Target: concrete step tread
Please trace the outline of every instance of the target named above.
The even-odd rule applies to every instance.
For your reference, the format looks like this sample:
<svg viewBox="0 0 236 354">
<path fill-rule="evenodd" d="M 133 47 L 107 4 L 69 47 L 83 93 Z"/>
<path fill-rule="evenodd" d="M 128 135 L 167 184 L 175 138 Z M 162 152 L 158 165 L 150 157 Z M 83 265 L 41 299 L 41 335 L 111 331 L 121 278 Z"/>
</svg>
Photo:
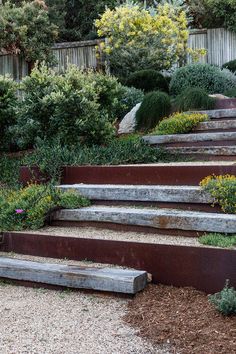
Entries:
<svg viewBox="0 0 236 354">
<path fill-rule="evenodd" d="M 54 263 L 39 262 L 22 259 L 10 258 L 0 256 L 0 277 L 12 279 L 16 280 L 36 282 L 73 288 L 89 289 L 134 294 L 144 289 L 147 283 L 147 272 L 127 269 L 115 268 L 102 268 L 73 265 L 69 265 Z"/>
<path fill-rule="evenodd" d="M 214 130 L 215 129 L 236 129 L 236 119 L 234 120 L 230 119 L 232 120 L 227 120 L 211 121 L 203 122 L 199 123 L 197 127 L 193 130 L 195 131 L 198 131 L 210 129 Z"/>
<path fill-rule="evenodd" d="M 168 202 L 193 203 L 210 204 L 214 201 L 209 194 L 197 186 L 190 186 L 182 185 L 184 186 L 160 185 L 126 185 L 104 184 L 101 185 L 97 184 L 74 184 L 72 185 L 63 185 L 57 186 L 63 190 L 67 190 L 71 189 L 76 190 L 82 195 L 94 200 L 102 200 L 125 201 Z"/>
<path fill-rule="evenodd" d="M 182 143 L 193 142 L 212 141 L 235 140 L 235 144 L 236 142 L 236 132 L 208 132 L 206 133 L 194 133 L 184 134 L 162 135 L 152 135 L 144 136 L 143 139 L 146 142 L 152 145 L 155 145 L 169 143 L 184 142 Z"/>
<path fill-rule="evenodd" d="M 57 221 L 83 221 L 104 222 L 129 225 L 143 226 L 147 226 L 159 229 L 170 229 L 187 230 L 208 232 L 219 232 L 236 233 L 236 215 L 232 214 L 222 214 L 205 212 L 180 210 L 176 209 L 158 208 L 154 209 L 146 208 L 120 207 L 102 206 L 91 206 L 86 208 L 76 209 L 63 209 L 55 212 L 52 217 L 52 220 Z"/>
<path fill-rule="evenodd" d="M 235 164 L 236 156 L 236 146 L 217 146 L 211 145 L 213 146 L 195 146 L 191 147 L 187 146 L 175 147 L 166 147 L 164 148 L 170 152 L 180 154 L 185 154 L 210 155 L 214 157 L 215 156 L 226 156 L 231 157 L 232 155 L 233 163 L 234 164 Z"/>
<path fill-rule="evenodd" d="M 217 118 L 221 119 L 222 118 L 236 118 L 236 108 L 232 108 L 228 109 L 217 109 L 213 110 L 195 111 L 190 111 L 186 113 L 197 113 L 206 114 L 211 118 L 217 119 Z"/>
</svg>

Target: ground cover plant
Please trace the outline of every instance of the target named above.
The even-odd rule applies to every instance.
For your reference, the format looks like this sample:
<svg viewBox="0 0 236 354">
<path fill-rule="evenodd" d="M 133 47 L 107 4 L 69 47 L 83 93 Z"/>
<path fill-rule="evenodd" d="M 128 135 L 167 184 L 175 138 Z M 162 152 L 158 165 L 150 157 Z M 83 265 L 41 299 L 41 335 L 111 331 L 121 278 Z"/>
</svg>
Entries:
<svg viewBox="0 0 236 354">
<path fill-rule="evenodd" d="M 153 131 L 152 134 L 163 135 L 182 134 L 191 132 L 200 122 L 203 122 L 208 120 L 208 115 L 199 113 L 194 113 L 190 114 L 186 113 L 174 113 L 173 115 L 168 118 L 162 120 L 156 127 Z"/>
<path fill-rule="evenodd" d="M 170 84 L 170 90 L 171 94 L 175 96 L 179 94 L 184 90 L 188 88 L 201 88 L 205 90 L 208 94 L 223 93 L 228 90 L 234 88 L 236 85 L 236 77 L 233 73 L 226 69 L 221 70 L 220 68 L 206 64 L 199 63 L 195 63 L 184 66 L 178 69 L 173 73 L 172 78 Z"/>
<path fill-rule="evenodd" d="M 159 91 L 154 91 L 145 95 L 140 107 L 136 114 L 136 130 L 148 130 L 154 128 L 160 120 L 169 115 L 171 110 L 171 106 L 170 97 L 166 93 Z"/>
<path fill-rule="evenodd" d="M 177 112 L 178 111 L 199 110 L 207 110 L 214 109 L 215 102 L 215 98 L 209 97 L 208 93 L 203 89 L 199 88 L 188 88 L 178 95 L 174 101 L 174 106 Z"/>
<path fill-rule="evenodd" d="M 213 205 L 217 203 L 225 213 L 229 213 L 236 214 L 236 176 L 232 175 L 221 175 L 217 176 L 213 175 L 205 178 L 200 182 L 200 186 L 213 197 L 214 201 Z"/>
<path fill-rule="evenodd" d="M 227 248 L 232 248 L 236 247 L 236 235 L 224 234 L 213 233 L 209 233 L 202 236 L 198 239 L 201 244 L 218 247 Z"/>
<path fill-rule="evenodd" d="M 222 291 L 213 295 L 209 296 L 209 300 L 216 308 L 219 312 L 226 316 L 232 315 L 236 315 L 236 290 L 232 287 L 229 286 L 229 280 L 227 280 L 225 286 Z"/>
<path fill-rule="evenodd" d="M 31 229 L 38 229 L 44 226 L 47 219 L 52 211 L 57 208 L 78 208 L 89 205 L 89 201 L 85 198 L 73 191 L 69 191 L 63 192 L 51 185 L 41 185 L 31 184 L 24 188 L 18 189 L 12 189 L 4 188 L 0 189 L 0 231 L 9 231 Z"/>
</svg>

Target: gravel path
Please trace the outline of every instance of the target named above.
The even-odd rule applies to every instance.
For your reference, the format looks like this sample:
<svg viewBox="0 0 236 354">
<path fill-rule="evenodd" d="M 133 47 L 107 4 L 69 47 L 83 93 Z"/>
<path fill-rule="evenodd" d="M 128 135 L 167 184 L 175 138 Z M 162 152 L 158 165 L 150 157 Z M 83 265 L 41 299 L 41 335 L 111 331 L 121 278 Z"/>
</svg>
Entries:
<svg viewBox="0 0 236 354">
<path fill-rule="evenodd" d="M 87 294 L 82 292 L 62 291 L 27 288 L 20 286 L 7 285 L 0 283 L 0 307 L 1 311 L 0 332 L 0 354 L 133 354 L 147 354 L 151 353 L 160 354 L 169 354 L 168 350 L 158 347 L 154 347 L 143 339 L 137 336 L 136 331 L 123 322 L 123 318 L 127 311 L 127 305 L 131 300 L 97 294 Z"/>
<path fill-rule="evenodd" d="M 197 247 L 202 246 L 199 242 L 197 238 L 189 237 L 182 237 L 157 234 L 150 234 L 142 232 L 137 232 L 117 231 L 106 229 L 101 229 L 93 227 L 54 227 L 45 227 L 39 230 L 35 231 L 29 231 L 29 233 L 36 234 L 42 234 L 56 236 L 62 236 L 84 238 L 97 239 L 114 240 L 123 241 L 140 242 L 160 244 L 181 245 L 195 246 Z"/>
</svg>

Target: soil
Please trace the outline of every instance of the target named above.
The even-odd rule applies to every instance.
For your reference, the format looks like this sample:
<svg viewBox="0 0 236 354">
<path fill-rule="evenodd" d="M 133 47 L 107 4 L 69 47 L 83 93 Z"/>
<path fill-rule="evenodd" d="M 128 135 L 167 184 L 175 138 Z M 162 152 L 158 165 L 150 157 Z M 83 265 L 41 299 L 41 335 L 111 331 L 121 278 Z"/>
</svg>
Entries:
<svg viewBox="0 0 236 354">
<path fill-rule="evenodd" d="M 220 314 L 209 301 L 206 294 L 191 288 L 178 288 L 160 285 L 149 285 L 146 290 L 139 294 L 128 304 L 128 312 L 123 319 L 130 325 L 139 330 L 139 335 L 149 340 L 154 344 L 160 344 L 169 343 L 174 346 L 173 353 L 190 354 L 236 354 L 236 316 L 226 317 Z"/>
</svg>

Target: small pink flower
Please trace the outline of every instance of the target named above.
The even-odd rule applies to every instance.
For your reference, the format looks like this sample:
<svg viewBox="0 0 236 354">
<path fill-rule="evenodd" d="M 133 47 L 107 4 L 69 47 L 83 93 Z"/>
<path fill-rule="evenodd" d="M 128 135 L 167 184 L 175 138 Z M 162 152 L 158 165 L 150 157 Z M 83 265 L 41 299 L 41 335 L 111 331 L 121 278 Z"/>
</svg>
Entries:
<svg viewBox="0 0 236 354">
<path fill-rule="evenodd" d="M 17 209 L 15 210 L 16 214 L 20 214 L 24 213 L 24 210 L 22 209 Z"/>
</svg>

